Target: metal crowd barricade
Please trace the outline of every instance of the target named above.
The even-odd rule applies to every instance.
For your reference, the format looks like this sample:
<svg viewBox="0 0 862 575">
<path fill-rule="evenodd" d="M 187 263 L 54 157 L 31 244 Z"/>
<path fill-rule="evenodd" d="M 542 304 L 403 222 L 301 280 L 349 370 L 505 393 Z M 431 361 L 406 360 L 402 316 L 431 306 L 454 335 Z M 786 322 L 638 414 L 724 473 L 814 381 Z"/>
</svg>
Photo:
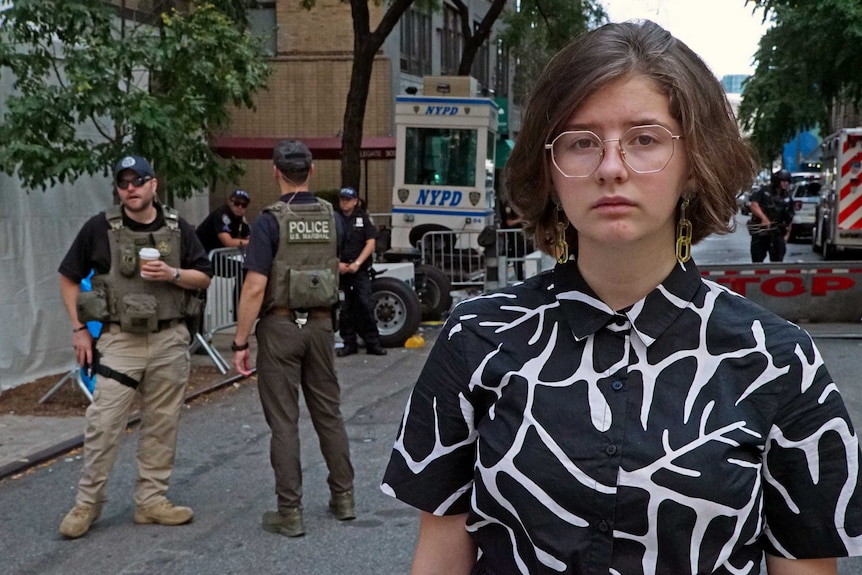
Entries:
<svg viewBox="0 0 862 575">
<path fill-rule="evenodd" d="M 220 248 L 210 252 L 209 257 L 213 270 L 213 277 L 206 294 L 206 302 L 204 310 L 202 327 L 195 336 L 194 346 L 201 346 L 212 359 L 223 375 L 231 368 L 228 363 L 211 343 L 214 333 L 236 325 L 239 300 L 244 276 L 242 268 L 245 256 L 240 248 Z"/>
<path fill-rule="evenodd" d="M 453 289 L 470 288 L 482 288 L 484 284 L 485 272 L 485 266 L 483 250 L 477 247 L 478 232 L 433 231 L 424 234 L 420 243 L 421 260 L 423 264 L 431 265 L 441 270 L 449 276 Z"/>
<path fill-rule="evenodd" d="M 529 277 L 531 271 L 527 262 L 527 257 L 533 250 L 532 242 L 527 239 L 520 228 L 497 230 L 497 250 L 499 287 L 503 287 L 517 281 L 521 281 Z"/>
</svg>

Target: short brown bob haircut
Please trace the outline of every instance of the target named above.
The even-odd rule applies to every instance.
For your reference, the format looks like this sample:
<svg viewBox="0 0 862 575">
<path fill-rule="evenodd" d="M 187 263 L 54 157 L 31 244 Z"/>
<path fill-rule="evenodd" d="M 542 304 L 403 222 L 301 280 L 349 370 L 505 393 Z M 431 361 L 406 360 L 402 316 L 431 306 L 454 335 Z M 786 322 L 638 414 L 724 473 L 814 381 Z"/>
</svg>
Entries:
<svg viewBox="0 0 862 575">
<path fill-rule="evenodd" d="M 740 190 L 749 189 L 758 168 L 750 148 L 743 139 L 721 84 L 699 56 L 663 28 L 651 21 L 630 21 L 605 25 L 576 37 L 547 64 L 530 95 L 519 135 L 506 167 L 507 199 L 524 221 L 524 231 L 542 251 L 553 255 L 556 197 L 551 175 L 554 168 L 545 146 L 559 134 L 570 117 L 587 98 L 615 80 L 630 74 L 639 74 L 651 79 L 668 96 L 670 113 L 681 126 L 688 167 L 693 186 L 684 192 L 691 200 L 685 214 L 692 223 L 694 244 L 712 233 L 724 234 L 735 230 L 733 218 L 737 209 L 735 197 Z M 569 225 L 566 240 L 576 252 L 577 231 Z"/>
</svg>

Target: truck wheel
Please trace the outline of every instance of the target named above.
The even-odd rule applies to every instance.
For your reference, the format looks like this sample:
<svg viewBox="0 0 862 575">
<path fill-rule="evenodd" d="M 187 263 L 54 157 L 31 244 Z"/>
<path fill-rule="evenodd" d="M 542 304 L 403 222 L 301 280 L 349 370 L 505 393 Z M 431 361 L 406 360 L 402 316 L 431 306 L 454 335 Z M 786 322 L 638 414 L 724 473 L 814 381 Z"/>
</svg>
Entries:
<svg viewBox="0 0 862 575">
<path fill-rule="evenodd" d="M 404 282 L 394 278 L 380 277 L 372 280 L 372 291 L 375 299 L 374 316 L 377 322 L 381 345 L 385 347 L 399 347 L 418 330 L 421 318 L 421 312 L 419 299 L 416 293 Z"/>
<path fill-rule="evenodd" d="M 435 266 L 421 264 L 416 266 L 415 270 L 416 282 L 416 290 L 419 297 L 421 308 L 421 318 L 425 321 L 431 321 L 440 320 L 452 305 L 451 284 L 449 277 L 441 270 Z"/>
</svg>

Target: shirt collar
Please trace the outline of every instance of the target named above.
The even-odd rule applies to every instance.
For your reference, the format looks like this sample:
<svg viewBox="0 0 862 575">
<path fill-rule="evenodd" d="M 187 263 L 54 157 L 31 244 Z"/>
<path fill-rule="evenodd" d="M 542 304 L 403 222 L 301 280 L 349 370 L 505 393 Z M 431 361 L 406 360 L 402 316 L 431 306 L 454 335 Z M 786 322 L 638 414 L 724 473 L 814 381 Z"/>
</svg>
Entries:
<svg viewBox="0 0 862 575">
<path fill-rule="evenodd" d="M 625 316 L 640 339 L 649 346 L 661 335 L 694 299 L 702 285 L 700 274 L 695 262 L 691 260 L 684 265 L 678 263 L 661 284 L 639 301 L 618 313 L 601 301 L 579 273 L 576 262 L 557 265 L 554 269 L 554 284 L 553 291 L 574 336 L 580 340 L 595 333 L 621 315 Z"/>
</svg>

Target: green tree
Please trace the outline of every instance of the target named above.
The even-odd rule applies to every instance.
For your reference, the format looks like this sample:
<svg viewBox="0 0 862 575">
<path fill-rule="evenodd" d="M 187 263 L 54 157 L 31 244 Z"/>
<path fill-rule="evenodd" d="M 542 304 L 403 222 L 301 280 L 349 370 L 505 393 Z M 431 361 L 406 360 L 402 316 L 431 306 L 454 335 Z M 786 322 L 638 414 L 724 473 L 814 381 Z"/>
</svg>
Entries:
<svg viewBox="0 0 862 575">
<path fill-rule="evenodd" d="M 818 126 L 827 133 L 833 130 L 830 121 L 832 109 L 836 102 L 858 103 L 862 94 L 862 79 L 858 74 L 862 61 L 862 26 L 862 3 L 858 0 L 746 0 L 746 4 L 763 9 L 773 25 L 761 39 L 755 57 L 755 71 L 745 84 L 738 113 L 744 127 L 752 132 L 751 140 L 765 164 L 780 154 L 783 145 L 799 131 Z"/>
<path fill-rule="evenodd" d="M 269 72 L 258 43 L 211 3 L 195 3 L 187 15 L 174 10 L 159 14 L 158 27 L 118 23 L 113 9 L 100 0 L 18 0 L 1 15 L 0 73 L 13 73 L 15 91 L 6 100 L 7 111 L 0 119 L 0 171 L 17 174 L 28 188 L 38 188 L 73 180 L 84 174 L 106 173 L 120 155 L 133 152 L 151 158 L 167 197 L 187 197 L 216 179 L 235 180 L 242 171 L 239 165 L 216 156 L 209 146 L 210 137 L 228 125 L 231 106 L 252 107 L 254 91 L 264 86 Z"/>
<path fill-rule="evenodd" d="M 345 108 L 343 124 L 341 177 L 343 185 L 359 189 L 361 177 L 360 155 L 364 121 L 375 55 L 404 13 L 415 0 L 392 0 L 377 27 L 371 31 L 368 0 L 350 0 L 354 38 L 353 43 L 353 58 L 349 88 Z M 310 9 L 314 4 L 314 0 L 303 0 L 303 5 Z M 382 0 L 374 0 L 377 4 Z"/>
<path fill-rule="evenodd" d="M 609 18 L 598 0 L 522 0 L 519 11 L 505 15 L 506 29 L 502 36 L 504 44 L 510 47 L 517 62 L 514 81 L 513 94 L 516 104 L 523 104 L 536 79 L 550 58 L 577 35 L 607 22 Z"/>
</svg>

